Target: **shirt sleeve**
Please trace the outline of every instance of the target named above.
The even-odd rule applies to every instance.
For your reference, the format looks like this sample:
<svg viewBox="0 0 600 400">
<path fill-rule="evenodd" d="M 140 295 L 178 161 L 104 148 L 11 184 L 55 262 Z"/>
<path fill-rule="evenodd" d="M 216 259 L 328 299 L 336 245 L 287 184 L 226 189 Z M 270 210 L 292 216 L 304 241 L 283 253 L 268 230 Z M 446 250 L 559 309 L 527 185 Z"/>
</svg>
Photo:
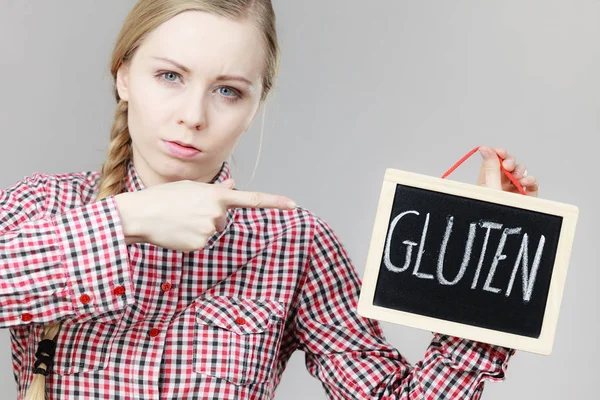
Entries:
<svg viewBox="0 0 600 400">
<path fill-rule="evenodd" d="M 423 359 L 412 366 L 394 347 L 387 343 L 378 321 L 360 316 L 356 311 L 361 283 L 353 266 L 340 242 L 327 223 L 317 218 L 314 240 L 310 255 L 310 269 L 300 297 L 294 321 L 294 340 L 299 349 L 305 352 L 306 366 L 309 373 L 321 381 L 329 399 L 346 399 L 350 398 L 371 399 L 479 399 L 486 380 L 499 381 L 504 379 L 508 361 L 515 350 L 435 333 Z"/>
<path fill-rule="evenodd" d="M 26 178 L 9 188 L 0 191 L 0 328 L 30 323 L 48 323 L 55 322 L 66 316 L 106 312 L 120 309 L 134 301 L 128 258 L 128 253 L 114 196 L 78 207 L 68 209 L 61 213 L 49 215 L 46 206 L 52 185 L 44 175 L 35 174 Z"/>
</svg>

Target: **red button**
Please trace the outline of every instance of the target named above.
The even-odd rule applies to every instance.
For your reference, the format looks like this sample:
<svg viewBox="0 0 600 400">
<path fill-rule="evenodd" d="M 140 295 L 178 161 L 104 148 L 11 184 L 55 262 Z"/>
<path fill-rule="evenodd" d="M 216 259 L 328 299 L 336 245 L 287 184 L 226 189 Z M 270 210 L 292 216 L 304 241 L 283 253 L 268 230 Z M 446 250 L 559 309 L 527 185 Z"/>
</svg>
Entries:
<svg viewBox="0 0 600 400">
<path fill-rule="evenodd" d="M 161 288 L 163 292 L 166 292 L 170 290 L 172 286 L 171 286 L 170 282 L 165 282 L 161 284 Z"/>
<path fill-rule="evenodd" d="M 244 318 L 240 317 L 238 317 L 238 319 L 237 317 L 235 321 L 237 323 L 235 324 L 242 325 L 246 324 L 246 320 Z"/>
<path fill-rule="evenodd" d="M 32 316 L 32 315 L 28 313 L 24 313 L 21 317 L 22 321 L 26 322 L 31 321 L 33 317 Z"/>
<path fill-rule="evenodd" d="M 91 297 L 89 295 L 85 294 L 83 294 L 80 298 L 81 303 L 86 304 L 87 304 L 91 301 Z"/>
<path fill-rule="evenodd" d="M 155 328 L 152 328 L 149 332 L 149 334 L 151 337 L 155 337 L 159 335 L 159 329 Z"/>
<path fill-rule="evenodd" d="M 125 288 L 122 286 L 116 286 L 114 290 L 114 294 L 117 296 L 123 296 L 121 295 L 125 294 Z"/>
</svg>

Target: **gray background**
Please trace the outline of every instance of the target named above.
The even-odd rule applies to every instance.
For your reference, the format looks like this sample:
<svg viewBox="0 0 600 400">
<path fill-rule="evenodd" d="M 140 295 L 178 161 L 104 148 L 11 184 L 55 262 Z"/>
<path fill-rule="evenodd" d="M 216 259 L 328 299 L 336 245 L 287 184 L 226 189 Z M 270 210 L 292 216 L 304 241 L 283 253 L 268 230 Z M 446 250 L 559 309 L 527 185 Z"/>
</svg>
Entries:
<svg viewBox="0 0 600 400">
<path fill-rule="evenodd" d="M 600 105 L 600 1 L 565 0 L 440 1 L 275 0 L 283 56 L 281 74 L 265 120 L 265 141 L 256 178 L 250 182 L 258 147 L 260 116 L 236 151 L 238 185 L 288 195 L 329 222 L 344 243 L 362 277 L 384 170 L 389 167 L 438 176 L 470 149 L 479 144 L 508 147 L 542 183 L 541 197 L 579 206 L 580 214 L 553 352 L 549 357 L 519 351 L 509 365 L 506 382 L 486 385 L 484 399 L 595 399 L 600 355 L 597 339 L 600 335 L 597 249 L 599 213 L 595 206 Z M 0 0 L 0 130 L 1 134 L 0 187 L 5 187 L 33 172 L 54 173 L 98 169 L 105 156 L 114 105 L 110 90 L 109 55 L 121 23 L 134 1 L 28 0 Z M 302 353 L 294 354 L 276 395 L 278 399 L 326 399 L 319 382 L 306 372 Z M 431 337 L 430 332 L 383 323 L 387 338 L 414 363 L 421 358 Z M 2 398 L 15 398 L 7 331 L 0 331 L 0 387 L 5 388 Z M 480 163 L 477 155 L 452 175 L 451 179 L 473 183 Z"/>
</svg>

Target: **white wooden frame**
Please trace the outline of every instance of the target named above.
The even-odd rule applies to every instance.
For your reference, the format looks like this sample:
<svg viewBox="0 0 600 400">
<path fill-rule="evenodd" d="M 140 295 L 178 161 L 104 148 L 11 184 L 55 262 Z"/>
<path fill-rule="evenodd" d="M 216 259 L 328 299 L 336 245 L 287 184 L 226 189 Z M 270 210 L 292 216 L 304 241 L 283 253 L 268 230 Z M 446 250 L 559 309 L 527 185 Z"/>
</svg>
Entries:
<svg viewBox="0 0 600 400">
<path fill-rule="evenodd" d="M 387 168 L 382 187 L 371 240 L 358 306 L 358 313 L 363 316 L 375 319 L 491 344 L 549 356 L 552 350 L 562 297 L 579 210 L 576 206 L 528 196 L 496 190 L 474 185 Z M 502 205 L 545 213 L 562 217 L 562 223 L 541 332 L 538 339 L 439 319 L 421 315 L 375 306 L 373 302 L 376 284 L 381 263 L 397 184 L 465 197 Z"/>
</svg>

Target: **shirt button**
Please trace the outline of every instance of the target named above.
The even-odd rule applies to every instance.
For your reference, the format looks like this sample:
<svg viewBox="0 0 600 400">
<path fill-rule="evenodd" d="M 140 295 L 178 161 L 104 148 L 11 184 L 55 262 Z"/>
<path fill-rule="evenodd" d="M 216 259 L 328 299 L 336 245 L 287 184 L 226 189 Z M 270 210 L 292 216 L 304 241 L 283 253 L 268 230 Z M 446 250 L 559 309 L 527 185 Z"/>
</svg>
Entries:
<svg viewBox="0 0 600 400">
<path fill-rule="evenodd" d="M 155 328 L 152 328 L 149 332 L 149 334 L 151 337 L 155 337 L 159 335 L 159 329 Z"/>
<path fill-rule="evenodd" d="M 86 304 L 90 303 L 91 299 L 92 298 L 88 295 L 86 294 L 82 294 L 80 298 L 81 303 Z"/>
<path fill-rule="evenodd" d="M 21 317 L 22 321 L 26 322 L 31 321 L 33 317 L 32 316 L 30 313 L 24 313 Z"/>
<path fill-rule="evenodd" d="M 122 286 L 116 286 L 114 290 L 114 294 L 117 296 L 123 296 L 121 295 L 125 294 L 125 288 Z"/>
<path fill-rule="evenodd" d="M 239 325 L 243 325 L 246 324 L 246 320 L 244 318 L 240 317 L 238 317 L 237 319 L 236 317 L 235 323 Z"/>
<path fill-rule="evenodd" d="M 170 290 L 172 286 L 170 282 L 163 282 L 161 285 L 161 290 L 164 292 L 166 292 Z"/>
</svg>

